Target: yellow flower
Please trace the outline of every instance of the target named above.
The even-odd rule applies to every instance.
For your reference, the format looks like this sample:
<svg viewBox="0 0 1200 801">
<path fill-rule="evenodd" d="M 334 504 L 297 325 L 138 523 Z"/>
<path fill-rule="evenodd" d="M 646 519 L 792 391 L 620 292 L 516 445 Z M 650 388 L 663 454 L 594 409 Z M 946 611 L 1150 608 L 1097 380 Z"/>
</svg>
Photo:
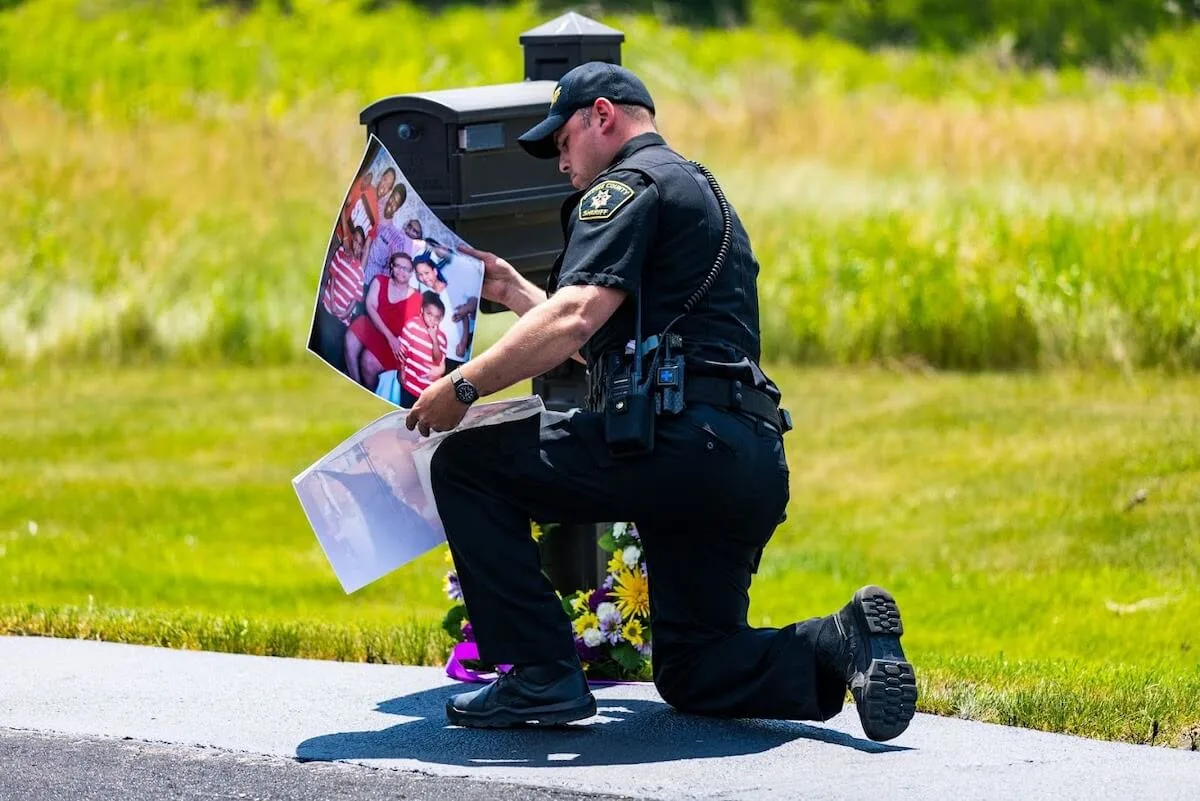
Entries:
<svg viewBox="0 0 1200 801">
<path fill-rule="evenodd" d="M 639 620 L 635 618 L 630 620 L 622 627 L 621 632 L 622 637 L 634 646 L 642 646 L 644 643 L 644 636 L 645 629 Z"/>
<path fill-rule="evenodd" d="M 451 552 L 448 546 L 447 546 L 444 553 L 445 564 L 453 565 L 453 557 Z"/>
<path fill-rule="evenodd" d="M 611 557 L 606 569 L 608 574 L 614 575 L 626 568 L 623 559 L 622 550 L 617 550 Z"/>
<path fill-rule="evenodd" d="M 589 613 L 577 618 L 573 623 L 573 627 L 576 635 L 581 636 L 586 629 L 591 628 L 597 628 L 599 625 L 599 620 L 595 614 Z"/>
<path fill-rule="evenodd" d="M 576 614 L 589 612 L 588 593 L 581 591 L 570 599 L 570 606 Z"/>
<path fill-rule="evenodd" d="M 543 539 L 544 534 L 541 528 L 538 524 L 534 523 L 532 526 L 532 537 L 535 542 L 539 542 Z"/>
<path fill-rule="evenodd" d="M 649 614 L 649 596 L 647 579 L 642 575 L 640 570 L 625 570 L 616 576 L 612 593 L 616 599 L 616 604 L 622 616 L 627 619 L 636 615 L 645 616 Z"/>
</svg>

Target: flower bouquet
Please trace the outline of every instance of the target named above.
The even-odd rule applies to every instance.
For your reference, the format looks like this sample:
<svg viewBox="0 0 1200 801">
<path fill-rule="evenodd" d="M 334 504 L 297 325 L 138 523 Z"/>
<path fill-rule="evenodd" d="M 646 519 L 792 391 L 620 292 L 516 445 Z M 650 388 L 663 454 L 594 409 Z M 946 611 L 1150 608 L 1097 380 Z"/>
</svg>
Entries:
<svg viewBox="0 0 1200 801">
<path fill-rule="evenodd" d="M 610 554 L 605 579 L 599 587 L 560 597 L 572 625 L 575 647 L 589 679 L 612 680 L 645 680 L 649 679 L 651 649 L 650 640 L 648 579 L 640 536 L 633 524 L 615 523 L 599 540 L 600 547 Z M 474 642 L 473 633 L 456 574 L 452 571 L 446 575 L 445 591 L 454 604 L 443 619 L 443 627 L 457 643 Z M 555 524 L 534 527 L 534 540 L 554 535 Z M 471 670 L 485 666 L 466 664 Z"/>
</svg>

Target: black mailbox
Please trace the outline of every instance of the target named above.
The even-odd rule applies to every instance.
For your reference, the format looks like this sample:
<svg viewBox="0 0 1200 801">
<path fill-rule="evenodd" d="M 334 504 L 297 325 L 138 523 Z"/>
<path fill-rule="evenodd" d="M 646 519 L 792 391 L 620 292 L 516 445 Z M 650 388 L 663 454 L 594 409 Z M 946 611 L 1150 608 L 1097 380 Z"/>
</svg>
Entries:
<svg viewBox="0 0 1200 801">
<path fill-rule="evenodd" d="M 574 191 L 566 176 L 557 171 L 557 161 L 533 159 L 520 146 L 516 138 L 545 118 L 557 79 L 574 67 L 593 59 L 619 64 L 623 34 L 572 12 L 521 35 L 525 50 L 527 78 L 537 77 L 524 82 L 400 95 L 379 100 L 360 112 L 360 122 L 384 144 L 419 195 L 437 216 L 466 241 L 479 248 L 504 255 L 527 279 L 542 287 L 563 244 L 559 211 L 563 200 Z M 485 302 L 482 311 L 497 311 Z"/>
<path fill-rule="evenodd" d="M 556 80 L 574 66 L 591 61 L 601 61 L 616 64 L 621 64 L 621 47 L 625 34 L 572 11 L 520 35 L 520 39 L 525 55 L 525 79 L 533 81 L 542 80 Z"/>
</svg>

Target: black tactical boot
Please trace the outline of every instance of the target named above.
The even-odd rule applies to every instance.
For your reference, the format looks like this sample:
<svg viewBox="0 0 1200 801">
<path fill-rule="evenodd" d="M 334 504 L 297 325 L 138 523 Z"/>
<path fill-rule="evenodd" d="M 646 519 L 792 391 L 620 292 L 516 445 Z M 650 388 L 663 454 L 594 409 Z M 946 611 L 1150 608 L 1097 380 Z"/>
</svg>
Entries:
<svg viewBox="0 0 1200 801">
<path fill-rule="evenodd" d="M 446 703 L 446 715 L 451 724 L 470 727 L 503 728 L 526 725 L 551 726 L 588 718 L 596 714 L 596 704 L 578 660 L 559 660 L 553 662 L 516 666 L 482 689 L 453 696 Z"/>
<path fill-rule="evenodd" d="M 853 696 L 864 732 L 871 740 L 884 741 L 896 737 L 905 730 L 914 716 L 918 692 L 913 666 L 906 661 L 900 642 L 903 629 L 896 601 L 888 591 L 878 586 L 868 585 L 857 591 L 851 601 L 831 618 L 839 635 L 840 645 L 830 653 L 834 666 L 842 673 Z"/>
</svg>

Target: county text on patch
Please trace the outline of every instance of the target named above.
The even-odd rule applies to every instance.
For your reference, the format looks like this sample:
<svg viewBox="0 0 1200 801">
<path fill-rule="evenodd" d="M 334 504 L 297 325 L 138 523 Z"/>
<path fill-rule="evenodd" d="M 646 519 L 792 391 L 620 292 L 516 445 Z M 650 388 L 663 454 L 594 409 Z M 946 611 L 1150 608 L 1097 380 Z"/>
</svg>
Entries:
<svg viewBox="0 0 1200 801">
<path fill-rule="evenodd" d="M 634 190 L 624 183 L 614 180 L 605 180 L 588 191 L 581 199 L 578 212 L 579 219 L 585 221 L 600 221 L 609 219 L 616 211 L 634 196 Z"/>
</svg>

